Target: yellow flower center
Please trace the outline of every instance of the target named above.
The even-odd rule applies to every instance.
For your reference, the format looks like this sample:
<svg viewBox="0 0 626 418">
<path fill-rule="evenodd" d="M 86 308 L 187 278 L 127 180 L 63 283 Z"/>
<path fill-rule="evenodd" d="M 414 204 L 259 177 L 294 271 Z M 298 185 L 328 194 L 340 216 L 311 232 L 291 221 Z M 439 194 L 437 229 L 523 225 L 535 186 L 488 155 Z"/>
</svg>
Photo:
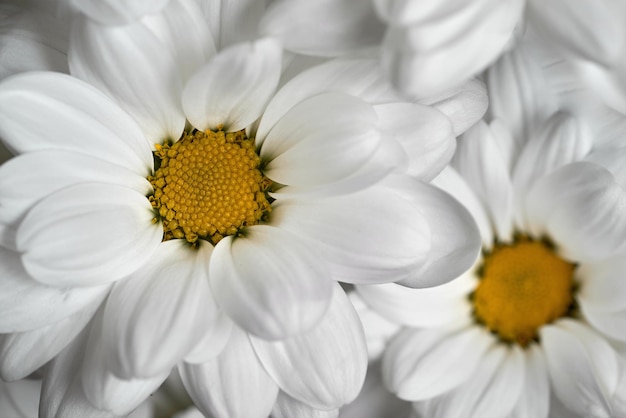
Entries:
<svg viewBox="0 0 626 418">
<path fill-rule="evenodd" d="M 259 169 L 260 159 L 254 148 L 254 141 L 247 138 L 244 131 L 232 133 L 205 131 L 197 131 L 183 135 L 182 139 L 171 145 L 157 145 L 155 155 L 158 168 L 154 175 L 148 178 L 154 189 L 154 194 L 149 198 L 163 225 L 164 231 L 164 240 L 175 239 L 184 239 L 194 244 L 198 239 L 208 240 L 215 245 L 225 236 L 237 234 L 243 227 L 258 224 L 271 209 L 266 194 L 271 183 Z"/>
<path fill-rule="evenodd" d="M 480 272 L 481 279 L 473 295 L 474 311 L 476 318 L 504 341 L 517 343 L 522 346 L 526 346 L 537 337 L 540 327 L 568 314 L 573 304 L 573 274 L 576 266 L 560 258 L 548 244 L 523 237 L 511 245 L 500 245 L 484 258 L 484 263 Z"/>
</svg>

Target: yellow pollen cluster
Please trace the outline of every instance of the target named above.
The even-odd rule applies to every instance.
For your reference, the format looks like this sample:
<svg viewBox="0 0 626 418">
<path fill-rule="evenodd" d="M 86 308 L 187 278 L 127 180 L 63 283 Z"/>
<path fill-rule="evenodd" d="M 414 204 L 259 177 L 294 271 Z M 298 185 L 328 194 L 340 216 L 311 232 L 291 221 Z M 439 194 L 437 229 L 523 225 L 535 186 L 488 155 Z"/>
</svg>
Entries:
<svg viewBox="0 0 626 418">
<path fill-rule="evenodd" d="M 480 282 L 473 295 L 474 311 L 476 318 L 504 341 L 516 343 L 524 347 L 537 338 L 539 328 L 567 314 L 573 302 L 573 274 L 576 266 L 560 258 L 546 243 L 525 238 L 519 238 L 514 244 L 497 246 L 492 253 L 485 256 Z"/>
<path fill-rule="evenodd" d="M 205 131 L 196 131 L 185 135 L 182 139 L 171 145 L 158 146 L 155 155 L 160 161 L 160 165 L 153 176 L 148 178 L 154 189 L 154 194 L 148 198 L 157 212 L 164 228 L 164 240 L 175 239 L 184 239 L 194 244 L 198 239 L 204 239 L 216 244 L 225 236 L 235 234 L 243 227 L 258 224 L 271 209 L 265 194 L 272 182 L 259 171 L 260 159 L 254 150 L 254 141 L 247 138 L 244 131 L 232 133 Z"/>
</svg>

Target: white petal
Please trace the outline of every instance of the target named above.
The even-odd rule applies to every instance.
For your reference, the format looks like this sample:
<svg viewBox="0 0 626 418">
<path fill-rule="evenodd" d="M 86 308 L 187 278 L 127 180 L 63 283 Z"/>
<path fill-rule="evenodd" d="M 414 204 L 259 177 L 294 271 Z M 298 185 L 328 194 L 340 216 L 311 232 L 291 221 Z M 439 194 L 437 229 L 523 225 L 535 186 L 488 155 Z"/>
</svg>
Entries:
<svg viewBox="0 0 626 418">
<path fill-rule="evenodd" d="M 401 399 L 412 401 L 425 400 L 447 392 L 462 384 L 473 374 L 487 350 L 494 342 L 493 338 L 482 329 L 470 326 L 461 328 L 457 326 L 451 327 L 443 327 L 416 331 L 410 328 L 398 334 L 389 344 L 383 358 L 383 376 L 386 386 Z"/>
<path fill-rule="evenodd" d="M 151 223 L 154 216 L 152 208 L 146 197 L 130 189 L 117 186 L 95 183 L 85 183 L 63 189 L 42 200 L 29 212 L 19 228 L 17 235 L 18 248 L 23 254 L 22 260 L 27 271 L 40 282 L 60 286 L 76 285 L 81 286 L 112 282 L 130 274 L 146 262 L 160 243 L 163 233 L 161 225 Z"/>
<path fill-rule="evenodd" d="M 432 13 L 437 13 L 437 6 L 442 7 L 438 4 L 432 3 L 421 4 L 410 0 L 374 0 L 374 3 L 376 10 L 380 17 L 390 24 L 395 25 L 407 25 L 420 20 L 428 18 Z"/>
<path fill-rule="evenodd" d="M 596 309 L 592 306 L 587 306 L 582 300 L 580 304 L 582 312 L 585 318 L 594 328 L 616 340 L 626 341 L 626 336 L 624 333 L 624 329 L 626 329 L 626 309 L 619 311 L 608 311 L 604 309 Z"/>
<path fill-rule="evenodd" d="M 431 183 L 440 188 L 452 196 L 464 206 L 470 213 L 480 232 L 484 248 L 490 249 L 493 244 L 494 240 L 494 234 L 491 223 L 484 206 L 480 201 L 476 194 L 468 184 L 452 166 L 447 166 Z"/>
<path fill-rule="evenodd" d="M 180 101 L 182 86 L 181 76 L 175 60 L 174 52 L 145 25 L 139 22 L 123 26 L 102 26 L 78 16 L 73 19 L 69 57 L 70 70 L 73 75 L 92 84 L 116 100 L 137 122 L 148 139 L 153 143 L 160 143 L 167 139 L 179 139 L 185 125 L 185 119 Z"/>
<path fill-rule="evenodd" d="M 152 256 L 154 260 L 124 280 L 117 283 L 108 299 L 104 314 L 103 330 L 106 353 L 109 357 L 110 366 L 115 374 L 124 378 L 142 377 L 147 378 L 166 373 L 192 350 L 210 328 L 218 313 L 209 285 L 208 266 L 213 247 L 208 243 L 202 242 L 198 249 L 190 248 L 184 240 L 170 240 L 161 244 Z"/>
<path fill-rule="evenodd" d="M 329 410 L 321 410 L 313 408 L 306 404 L 298 401 L 281 391 L 280 391 L 272 412 L 271 418 L 337 418 L 339 412 L 337 409 Z"/>
<path fill-rule="evenodd" d="M 135 122 L 112 101 L 96 89 L 72 77 L 55 73 L 28 73 L 10 78 L 0 85 L 0 135 L 10 149 L 17 153 L 56 149 L 84 153 L 123 166 L 144 177 L 153 170 L 153 159 L 149 145 Z"/>
<path fill-rule="evenodd" d="M 149 28 L 154 34 L 167 48 L 173 54 L 183 82 L 187 80 L 213 56 L 216 52 L 214 41 L 198 1 L 194 0 L 175 0 L 168 2 L 167 6 L 159 13 L 148 16 L 142 20 L 142 24 Z"/>
<path fill-rule="evenodd" d="M 10 381 L 24 378 L 33 373 L 53 358 L 71 342 L 91 319 L 100 304 L 100 300 L 69 316 L 50 325 L 29 331 L 17 333 L 0 335 L 0 377 L 5 380 Z M 107 294 L 102 294 L 102 301 Z"/>
<path fill-rule="evenodd" d="M 469 3 L 457 0 L 441 3 L 436 7 L 428 8 L 421 18 L 407 27 L 392 26 L 387 32 L 383 45 L 383 62 L 392 82 L 399 90 L 418 97 L 426 97 L 437 94 L 460 85 L 485 68 L 501 53 L 510 39 L 523 9 L 524 2 L 519 0 L 499 1 L 484 0 Z"/>
<path fill-rule="evenodd" d="M 610 172 L 592 163 L 578 162 L 564 166 L 538 181 L 528 194 L 526 201 L 526 211 L 530 226 L 534 228 L 536 234 L 548 233 L 568 258 L 581 261 L 591 261 L 607 257 L 620 251 L 620 247 L 624 248 L 626 232 L 626 213 L 623 209 L 626 205 L 626 192 L 616 183 Z"/>
<path fill-rule="evenodd" d="M 223 50 L 193 76 L 185 86 L 182 97 L 182 102 L 186 117 L 194 127 L 200 130 L 215 130 L 236 131 L 246 128 L 259 117 L 277 86 L 280 74 L 282 52 L 278 43 L 274 39 L 267 38 L 251 43 L 242 43 Z"/>
<path fill-rule="evenodd" d="M 540 67 L 540 63 L 530 54 L 531 50 L 523 44 L 502 55 L 499 60 L 490 67 L 486 75 L 489 97 L 489 111 L 492 117 L 503 120 L 511 131 L 518 144 L 530 139 L 540 123 L 557 110 L 556 96 L 549 89 L 545 75 Z"/>
<path fill-rule="evenodd" d="M 456 142 L 451 122 L 445 115 L 433 108 L 414 103 L 389 103 L 374 107 L 379 119 L 379 128 L 382 132 L 384 140 L 394 140 L 400 143 L 410 159 L 408 174 L 424 181 L 431 181 L 450 161 L 456 148 Z"/>
<path fill-rule="evenodd" d="M 259 38 L 258 25 L 266 6 L 265 2 L 261 2 L 254 0 L 202 0 L 199 2 L 204 14 L 204 20 L 206 21 L 214 39 L 216 47 L 220 50 L 237 43 Z"/>
<path fill-rule="evenodd" d="M 180 368 L 181 376 L 186 389 L 196 405 L 205 415 L 217 418 L 266 418 L 270 412 L 278 394 L 278 388 L 258 360 L 247 336 L 241 330 L 234 328 L 226 349 L 214 359 L 201 365 L 192 365 L 184 363 Z"/>
<path fill-rule="evenodd" d="M 280 341 L 272 342 L 252 337 L 251 341 L 259 358 L 266 369 L 282 390 L 292 397 L 317 409 L 334 409 L 350 402 L 357 396 L 364 381 L 367 365 L 367 350 L 362 328 L 357 315 L 340 285 L 335 284 L 332 301 L 326 314 L 315 328 L 305 334 Z"/>
<path fill-rule="evenodd" d="M 339 181 L 349 176 L 364 166 L 373 155 L 379 145 L 380 137 L 375 128 L 377 117 L 371 106 L 354 97 L 337 93 L 327 93 L 315 96 L 298 104 L 276 123 L 265 139 L 260 150 L 260 156 L 264 163 L 264 173 L 273 180 L 281 184 L 305 187 L 312 187 Z"/>
<path fill-rule="evenodd" d="M 0 381 L 0 403 L 3 407 L 3 417 L 8 418 L 33 418 L 38 416 L 38 407 L 41 388 L 41 380 L 25 379 L 20 381 L 11 383 L 7 383 Z"/>
<path fill-rule="evenodd" d="M 103 316 L 101 311 L 93 321 L 88 339 L 86 343 L 85 357 L 82 368 L 82 386 L 86 397 L 93 405 L 99 409 L 110 411 L 118 415 L 127 415 L 138 406 L 161 385 L 170 373 L 169 369 L 149 379 L 133 379 L 125 380 L 114 376 L 107 360 L 106 350 L 107 346 L 106 340 L 107 336 L 102 329 Z"/>
<path fill-rule="evenodd" d="M 49 418 L 82 417 L 87 416 L 95 418 L 114 418 L 114 413 L 100 410 L 94 407 L 87 399 L 82 388 L 80 370 L 85 353 L 88 330 L 85 330 L 57 356 L 46 367 L 43 379 L 39 414 L 40 418 Z"/>
<path fill-rule="evenodd" d="M 158 12 L 167 5 L 170 0 L 107 0 L 72 0 L 73 5 L 92 19 L 104 24 L 117 25 L 131 23 L 146 15 Z"/>
<path fill-rule="evenodd" d="M 306 55 L 339 56 L 361 48 L 372 46 L 379 42 L 382 37 L 384 26 L 377 18 L 370 2 L 354 2 L 350 0 L 320 0 L 313 2 L 305 0 L 297 1 L 276 1 L 269 7 L 260 23 L 260 32 L 279 38 L 286 49 L 295 52 Z"/>
<path fill-rule="evenodd" d="M 19 254 L 4 248 L 0 246 L 0 333 L 20 332 L 33 330 L 53 324 L 81 311 L 89 306 L 98 305 L 108 293 L 109 286 L 98 286 L 82 288 L 60 288 L 45 286 L 35 281 L 27 274 L 22 265 Z"/>
<path fill-rule="evenodd" d="M 485 85 L 480 79 L 471 79 L 460 86 L 436 96 L 432 96 L 422 99 L 421 103 L 429 105 L 434 107 L 448 117 L 452 123 L 453 127 L 454 137 L 463 133 L 481 119 L 488 108 L 489 102 Z"/>
<path fill-rule="evenodd" d="M 617 370 L 601 369 L 597 370 L 592 357 L 607 353 L 605 348 L 599 353 L 588 352 L 578 332 L 563 328 L 558 324 L 543 327 L 540 331 L 541 342 L 545 353 L 552 386 L 556 394 L 567 407 L 582 415 L 595 416 L 611 416 L 611 407 L 609 401 L 611 395 L 610 389 L 604 385 L 605 376 L 616 376 Z M 610 357 L 601 360 L 611 361 Z M 616 361 L 614 356 L 612 361 Z"/>
<path fill-rule="evenodd" d="M 624 282 L 624 272 L 626 272 L 626 259 L 621 253 L 611 258 L 594 263 L 586 263 L 579 266 L 575 275 L 580 278 L 580 287 L 577 297 L 584 306 L 595 310 L 614 311 L 626 309 L 626 286 Z"/>
<path fill-rule="evenodd" d="M 204 332 L 204 336 L 188 355 L 184 359 L 185 362 L 195 364 L 209 361 L 221 353 L 229 340 L 234 324 L 227 315 L 220 311 L 219 315 L 215 319 L 212 325 L 208 330 Z"/>
<path fill-rule="evenodd" d="M 458 202 L 446 193 L 428 184 L 413 182 L 407 186 L 415 188 L 412 193 L 404 196 L 411 201 L 419 214 L 428 224 L 430 235 L 430 245 L 426 259 L 424 263 L 411 272 L 409 276 L 398 281 L 401 284 L 412 287 L 418 287 L 437 286 L 459 276 L 470 268 L 479 256 L 481 238 L 478 230 L 469 212 Z"/>
<path fill-rule="evenodd" d="M 0 42 L 0 80 L 14 74 L 29 71 L 46 70 L 69 73 L 66 54 L 68 39 L 67 21 L 55 15 L 40 5 L 32 5 L 27 2 L 4 2 L 0 7 L 0 25 L 2 29 L 2 36 Z"/>
<path fill-rule="evenodd" d="M 323 259 L 332 264 L 333 279 L 342 281 L 368 284 L 394 281 L 408 276 L 416 267 L 424 264 L 427 256 L 430 243 L 430 233 L 427 223 L 420 215 L 413 202 L 405 198 L 404 194 L 415 194 L 420 192 L 424 186 L 419 185 L 413 189 L 402 187 L 395 188 L 379 184 L 363 191 L 342 197 L 310 200 L 297 199 L 275 203 L 271 220 L 272 224 L 314 240 L 323 253 Z"/>
<path fill-rule="evenodd" d="M 476 279 L 469 273 L 440 286 L 422 289 L 414 289 L 392 283 L 376 285 L 357 285 L 356 290 L 363 299 L 378 312 L 390 320 L 406 326 L 419 327 L 444 326 L 467 317 L 471 312 L 472 307 L 468 301 L 467 297 L 476 286 Z"/>
<path fill-rule="evenodd" d="M 542 178 L 556 169 L 569 163 L 581 160 L 589 151 L 592 145 L 592 140 L 589 134 L 583 130 L 582 124 L 569 114 L 558 112 L 549 118 L 535 135 L 527 140 L 518 156 L 513 176 L 514 186 L 521 199 L 538 179 Z"/>
<path fill-rule="evenodd" d="M 506 159 L 497 144 L 498 140 L 488 125 L 481 121 L 467 131 L 459 141 L 457 151 L 454 160 L 455 166 L 461 175 L 465 179 L 482 202 L 490 216 L 499 239 L 506 242 L 512 240 L 513 228 L 513 191 L 510 178 L 510 173 L 506 163 Z"/>
<path fill-rule="evenodd" d="M 297 334 L 309 329 L 317 323 L 327 309 L 332 289 L 331 277 L 326 264 L 309 242 L 287 231 L 267 225 L 257 225 L 245 230 L 243 237 L 226 237 L 216 246 L 209 266 L 211 285 L 217 301 L 223 310 L 239 325 L 247 331 L 264 338 L 275 339 Z"/>
<path fill-rule="evenodd" d="M 548 418 L 548 414 L 550 409 L 550 389 L 547 371 L 546 361 L 542 349 L 538 346 L 533 344 L 524 351 L 525 361 L 525 370 L 524 387 L 518 402 L 511 414 L 511 418 Z"/>
<path fill-rule="evenodd" d="M 147 195 L 152 192 L 152 188 L 146 178 L 122 166 L 84 154 L 68 151 L 36 151 L 24 154 L 14 158 L 4 164 L 0 168 L 0 193 L 3 197 L 3 203 L 0 207 L 0 222 L 9 225 L 15 225 L 35 203 L 44 197 L 70 185 L 86 182 L 109 183 L 131 188 L 142 194 Z"/>
<path fill-rule="evenodd" d="M 260 147 L 268 133 L 276 123 L 280 119 L 291 109 L 300 102 L 321 93 L 330 92 L 343 93 L 354 96 L 368 103 L 375 104 L 387 101 L 399 101 L 399 97 L 384 78 L 376 60 L 372 59 L 338 59 L 312 68 L 299 74 L 282 87 L 275 95 L 268 105 L 260 122 L 256 137 L 256 144 Z"/>
<path fill-rule="evenodd" d="M 558 0 L 548 3 L 533 0 L 528 3 L 529 19 L 540 33 L 550 41 L 555 42 L 561 51 L 585 59 L 594 61 L 607 66 L 613 63 L 622 52 L 621 45 L 616 39 L 623 39 L 625 34 L 623 28 L 624 20 L 620 18 L 624 11 L 617 7 L 612 6 L 617 2 L 607 1 L 600 1 L 593 5 L 585 1 L 568 1 Z"/>
<path fill-rule="evenodd" d="M 500 417 L 507 416 L 513 409 L 518 400 L 524 379 L 523 358 L 520 348 L 509 349 L 501 345 L 495 345 L 483 356 L 472 378 L 454 390 L 431 400 L 425 404 L 426 416 L 443 416 L 451 418 L 463 418 Z"/>
<path fill-rule="evenodd" d="M 590 161 L 602 166 L 611 172 L 615 178 L 616 182 L 624 189 L 626 190 L 626 165 L 622 163 L 626 160 L 626 146 L 618 148 L 607 147 L 603 148 L 597 148 L 586 156 L 585 160 Z"/>
</svg>

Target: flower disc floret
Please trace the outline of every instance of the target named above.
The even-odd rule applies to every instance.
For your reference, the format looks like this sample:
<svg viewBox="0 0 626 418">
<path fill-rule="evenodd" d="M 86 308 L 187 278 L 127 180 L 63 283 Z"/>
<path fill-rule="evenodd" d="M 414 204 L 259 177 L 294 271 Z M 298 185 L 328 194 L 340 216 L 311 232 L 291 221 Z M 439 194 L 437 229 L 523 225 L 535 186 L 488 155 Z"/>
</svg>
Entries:
<svg viewBox="0 0 626 418">
<path fill-rule="evenodd" d="M 154 174 L 148 178 L 154 189 L 154 194 L 150 196 L 150 200 L 164 227 L 164 240 L 175 239 L 184 239 L 191 243 L 195 243 L 199 239 L 207 240 L 216 245 L 224 236 L 237 234 L 243 227 L 259 224 L 271 208 L 266 194 L 272 182 L 259 170 L 260 160 L 254 149 L 254 140 L 248 139 L 244 131 L 229 133 L 221 131 L 215 132 L 209 130 L 191 132 L 175 143 L 156 146 L 155 154 L 158 168 Z"/>
<path fill-rule="evenodd" d="M 513 244 L 496 246 L 493 251 L 485 256 L 484 263 L 480 273 L 480 281 L 473 295 L 474 312 L 477 319 L 503 340 L 526 346 L 537 337 L 540 327 L 568 314 L 573 303 L 573 274 L 576 266 L 560 257 L 547 242 L 520 237 Z"/>
</svg>

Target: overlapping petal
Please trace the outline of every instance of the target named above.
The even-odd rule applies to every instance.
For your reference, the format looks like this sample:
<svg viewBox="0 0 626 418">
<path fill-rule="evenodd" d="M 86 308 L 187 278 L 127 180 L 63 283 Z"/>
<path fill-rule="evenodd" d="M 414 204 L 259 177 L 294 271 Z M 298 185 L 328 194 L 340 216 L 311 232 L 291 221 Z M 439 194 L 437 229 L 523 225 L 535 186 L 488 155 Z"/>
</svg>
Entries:
<svg viewBox="0 0 626 418">
<path fill-rule="evenodd" d="M 180 369 L 184 385 L 197 406 L 204 414 L 218 418 L 264 418 L 269 415 L 278 395 L 278 386 L 267 373 L 257 358 L 246 334 L 239 329 L 233 329 L 227 348 L 216 358 L 206 363 L 197 365 L 183 364 Z"/>
<path fill-rule="evenodd" d="M 221 308 L 241 327 L 252 334 L 271 339 L 282 338 L 300 333 L 313 327 L 320 319 L 327 309 L 332 289 L 332 279 L 326 263 L 320 261 L 320 255 L 310 242 L 288 231 L 268 225 L 256 225 L 245 230 L 242 237 L 229 236 L 220 241 L 215 249 L 209 265 L 211 286 Z"/>
<path fill-rule="evenodd" d="M 166 373 L 192 350 L 210 328 L 218 314 L 218 309 L 210 290 L 208 271 L 209 260 L 213 247 L 205 242 L 193 251 L 181 239 L 163 242 L 152 256 L 154 260 L 126 279 L 116 284 L 110 295 L 104 312 L 103 335 L 102 340 L 111 370 L 118 376 L 124 378 L 149 378 Z"/>
<path fill-rule="evenodd" d="M 40 201 L 28 214 L 18 229 L 17 244 L 26 270 L 38 281 L 57 286 L 77 286 L 96 285 L 115 281 L 130 274 L 145 264 L 160 243 L 163 232 L 161 226 L 152 222 L 154 216 L 152 207 L 144 195 L 128 188 L 98 183 L 83 183 L 60 190 Z"/>
<path fill-rule="evenodd" d="M 210 129 L 215 130 L 237 131 L 246 128 L 259 117 L 277 86 L 280 75 L 282 53 L 279 44 L 270 37 L 251 43 L 242 43 L 223 50 L 207 64 L 196 72 L 186 84 L 182 94 L 182 104 L 186 116 L 193 126 L 200 130 Z"/>
<path fill-rule="evenodd" d="M 73 0 L 73 5 L 92 19 L 104 24 L 119 25 L 131 23 L 146 15 L 158 12 L 167 5 L 170 0 L 133 0 L 129 1 L 121 0 Z"/>
<path fill-rule="evenodd" d="M 341 287 L 335 283 L 331 304 L 326 314 L 314 329 L 301 335 L 274 342 L 251 337 L 252 344 L 261 362 L 280 388 L 290 396 L 314 408 L 326 410 L 335 409 L 353 400 L 357 395 L 363 383 L 367 366 L 367 351 L 363 332 L 356 312 Z"/>
</svg>

